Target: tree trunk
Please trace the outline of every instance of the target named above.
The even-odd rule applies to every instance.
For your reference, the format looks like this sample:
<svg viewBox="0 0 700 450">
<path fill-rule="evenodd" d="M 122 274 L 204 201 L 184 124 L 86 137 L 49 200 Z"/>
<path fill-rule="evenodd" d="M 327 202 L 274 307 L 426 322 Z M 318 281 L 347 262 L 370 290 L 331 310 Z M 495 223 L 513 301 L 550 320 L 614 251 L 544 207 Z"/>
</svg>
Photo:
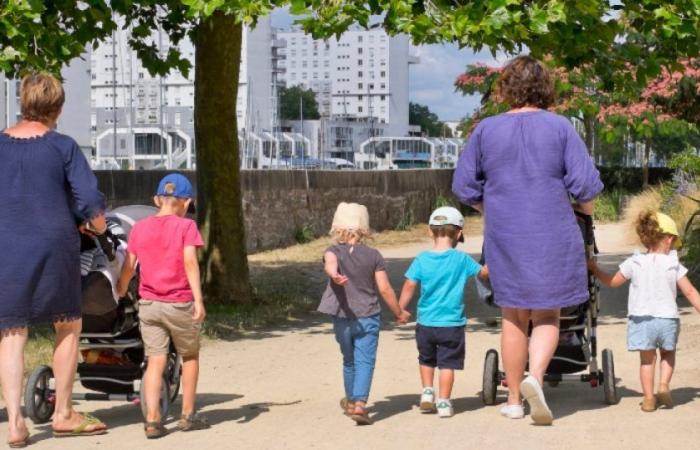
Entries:
<svg viewBox="0 0 700 450">
<path fill-rule="evenodd" d="M 649 186 L 649 164 L 651 148 L 651 139 L 646 139 L 644 149 L 643 172 L 643 187 L 646 188 Z"/>
<path fill-rule="evenodd" d="M 236 108 L 240 63 L 242 28 L 232 17 L 218 11 L 197 26 L 195 38 L 195 108 L 194 112 L 197 168 L 198 219 L 206 245 L 201 257 L 202 277 L 205 295 L 208 302 L 221 304 L 248 303 L 253 300 L 247 260 L 240 180 L 239 146 L 237 133 Z"/>
</svg>

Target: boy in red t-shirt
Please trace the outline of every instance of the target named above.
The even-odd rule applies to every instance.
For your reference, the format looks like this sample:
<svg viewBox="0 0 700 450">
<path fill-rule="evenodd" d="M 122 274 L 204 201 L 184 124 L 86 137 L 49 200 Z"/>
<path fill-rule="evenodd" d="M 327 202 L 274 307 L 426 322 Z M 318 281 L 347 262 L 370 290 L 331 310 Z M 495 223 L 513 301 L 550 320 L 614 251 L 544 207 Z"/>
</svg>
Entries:
<svg viewBox="0 0 700 450">
<path fill-rule="evenodd" d="M 154 202 L 161 209 L 158 213 L 135 224 L 129 236 L 128 255 L 123 267 L 118 286 L 120 297 L 125 295 L 137 263 L 140 267 L 139 306 L 140 328 L 148 362 L 144 379 L 144 388 L 147 410 L 145 432 L 149 440 L 167 435 L 159 409 L 162 378 L 166 366 L 171 338 L 178 354 L 183 358 L 182 375 L 183 394 L 181 418 L 177 427 L 183 431 L 203 429 L 210 427 L 205 418 L 195 414 L 195 401 L 199 367 L 199 337 L 201 324 L 206 315 L 201 291 L 197 249 L 204 244 L 195 222 L 185 217 L 192 198 L 192 187 L 188 179 L 179 174 L 169 174 L 161 181 Z"/>
</svg>

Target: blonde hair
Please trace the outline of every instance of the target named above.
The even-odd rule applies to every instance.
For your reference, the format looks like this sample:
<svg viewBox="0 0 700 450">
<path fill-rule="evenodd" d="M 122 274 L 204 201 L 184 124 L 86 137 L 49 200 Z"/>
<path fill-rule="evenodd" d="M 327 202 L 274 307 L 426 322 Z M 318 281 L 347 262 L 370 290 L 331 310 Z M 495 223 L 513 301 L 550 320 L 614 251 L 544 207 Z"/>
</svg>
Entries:
<svg viewBox="0 0 700 450">
<path fill-rule="evenodd" d="M 656 215 L 653 210 L 645 210 L 640 213 L 636 222 L 636 231 L 643 245 L 648 249 L 652 249 L 656 247 L 663 238 L 668 236 L 660 230 Z"/>
<path fill-rule="evenodd" d="M 20 89 L 20 100 L 22 117 L 26 120 L 44 122 L 53 120 L 60 112 L 65 100 L 65 95 L 63 87 L 60 81 L 52 75 L 48 73 L 41 72 L 28 74 L 22 79 Z"/>
<path fill-rule="evenodd" d="M 331 229 L 331 234 L 336 242 L 340 244 L 345 244 L 353 240 L 357 243 L 361 243 L 368 239 L 372 239 L 372 235 L 369 231 L 356 229 L 338 228 Z"/>
</svg>

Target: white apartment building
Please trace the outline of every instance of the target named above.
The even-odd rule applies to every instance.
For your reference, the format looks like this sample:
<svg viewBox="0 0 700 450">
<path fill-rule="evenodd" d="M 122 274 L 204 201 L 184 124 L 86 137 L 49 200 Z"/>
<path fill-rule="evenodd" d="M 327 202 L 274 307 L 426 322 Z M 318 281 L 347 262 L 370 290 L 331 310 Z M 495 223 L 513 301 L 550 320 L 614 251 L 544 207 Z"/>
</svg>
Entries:
<svg viewBox="0 0 700 450">
<path fill-rule="evenodd" d="M 285 71 L 280 75 L 288 87 L 298 85 L 316 91 L 319 111 L 323 118 L 364 121 L 387 125 L 384 133 L 402 137 L 408 133 L 409 79 L 409 65 L 418 61 L 409 54 L 409 38 L 405 35 L 391 37 L 378 25 L 367 30 L 356 28 L 346 32 L 338 39 L 316 40 L 299 29 L 277 30 L 277 38 L 286 42 L 284 67 Z"/>
<path fill-rule="evenodd" d="M 191 61 L 192 67 L 187 77 L 174 70 L 165 76 L 151 76 L 128 45 L 129 28 L 116 31 L 113 36 L 93 51 L 90 58 L 91 88 L 90 122 L 95 153 L 93 162 L 96 167 L 149 168 L 159 167 L 178 168 L 192 168 L 194 160 L 195 139 L 194 131 L 194 46 L 188 38 L 177 44 L 181 55 Z M 273 121 L 273 40 L 269 19 L 261 19 L 255 29 L 244 28 L 237 106 L 237 124 L 239 129 L 269 130 Z M 171 46 L 166 34 L 155 30 L 150 38 L 165 55 Z"/>
</svg>

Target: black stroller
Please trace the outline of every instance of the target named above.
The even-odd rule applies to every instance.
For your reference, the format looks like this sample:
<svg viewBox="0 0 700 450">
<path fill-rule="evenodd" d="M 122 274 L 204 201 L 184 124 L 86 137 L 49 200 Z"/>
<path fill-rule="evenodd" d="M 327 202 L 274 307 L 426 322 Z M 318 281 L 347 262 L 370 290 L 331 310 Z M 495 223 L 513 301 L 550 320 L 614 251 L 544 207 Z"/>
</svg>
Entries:
<svg viewBox="0 0 700 450">
<path fill-rule="evenodd" d="M 116 280 L 110 279 L 96 270 L 83 277 L 83 331 L 81 335 L 80 348 L 83 358 L 78 365 L 76 378 L 89 393 L 73 394 L 74 400 L 118 400 L 130 402 L 141 407 L 145 418 L 145 403 L 141 385 L 147 362 L 138 325 L 138 281 L 136 276 L 132 281 L 127 296 L 115 302 L 112 285 Z M 125 253 L 125 242 L 134 223 L 156 212 L 155 208 L 144 206 L 128 206 L 115 209 L 106 215 L 110 230 L 120 230 L 108 232 L 105 239 L 95 243 L 94 248 L 80 249 L 83 254 L 97 250 L 98 255 L 113 261 L 119 252 Z M 52 367 L 40 366 L 35 369 L 28 378 L 25 390 L 25 407 L 27 416 L 36 424 L 48 422 L 52 418 L 55 407 L 55 393 Z M 166 417 L 170 407 L 179 393 L 181 370 L 181 362 L 172 346 L 162 386 L 160 407 L 162 416 Z"/>
<path fill-rule="evenodd" d="M 616 388 L 613 354 L 610 349 L 603 349 L 602 354 L 602 371 L 597 360 L 597 321 L 600 305 L 599 285 L 593 274 L 588 273 L 589 298 L 584 304 L 561 310 L 560 327 L 560 341 L 553 358 L 548 367 L 543 380 L 553 387 L 564 381 L 579 381 L 589 383 L 591 387 L 603 386 L 604 401 L 610 405 L 618 403 L 619 399 Z M 499 370 L 499 354 L 494 348 L 486 352 L 483 377 L 482 401 L 489 406 L 495 404 L 498 385 L 507 386 L 504 373 Z M 597 253 L 592 217 L 577 212 L 577 220 L 583 234 L 587 258 Z"/>
</svg>

